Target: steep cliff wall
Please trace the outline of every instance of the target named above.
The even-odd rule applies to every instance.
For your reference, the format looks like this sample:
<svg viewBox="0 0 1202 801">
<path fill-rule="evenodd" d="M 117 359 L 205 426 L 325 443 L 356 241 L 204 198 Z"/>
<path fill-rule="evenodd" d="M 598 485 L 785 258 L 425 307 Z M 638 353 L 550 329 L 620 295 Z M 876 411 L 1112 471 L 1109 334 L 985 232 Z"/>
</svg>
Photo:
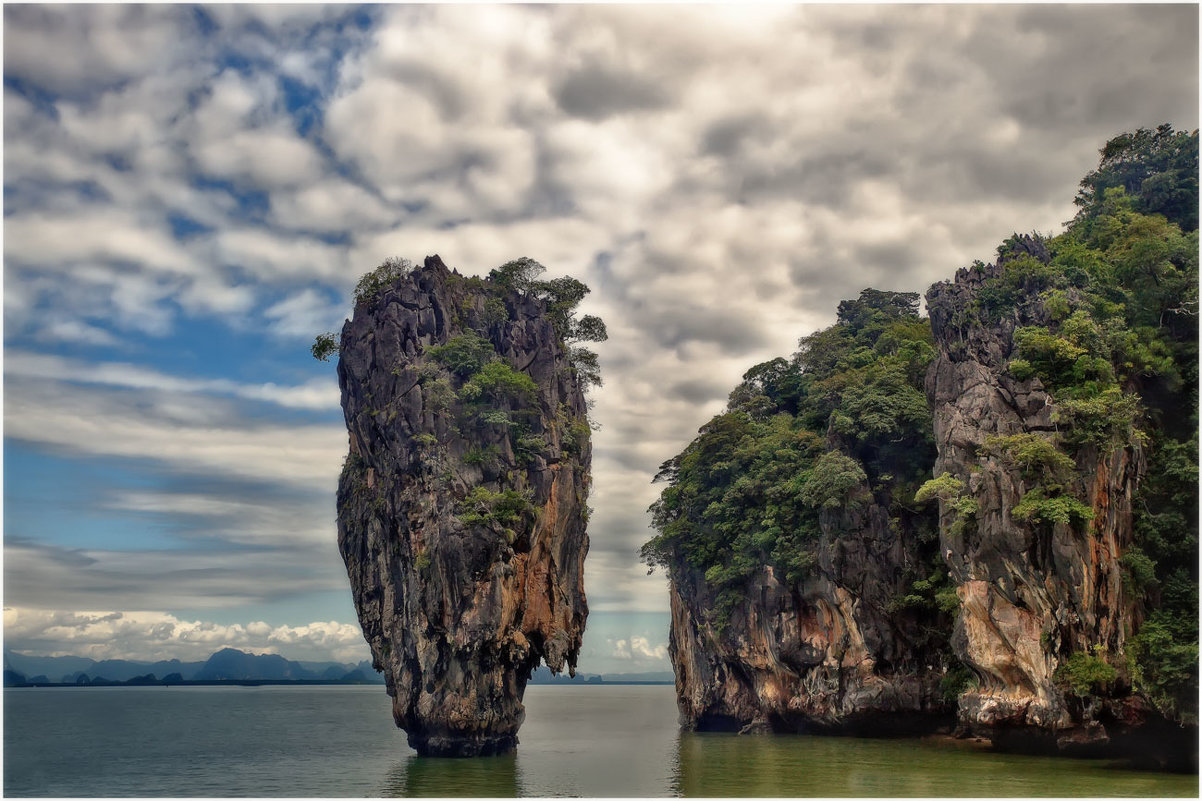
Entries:
<svg viewBox="0 0 1202 801">
<path fill-rule="evenodd" d="M 745 584 L 745 592 L 722 627 L 714 623 L 715 598 L 702 573 L 683 564 L 671 572 L 671 626 L 669 652 L 676 672 L 678 703 L 687 726 L 701 730 L 740 730 L 748 732 L 834 732 L 873 735 L 922 732 L 950 723 L 954 707 L 942 696 L 941 683 L 945 670 L 941 650 L 921 629 L 931 622 L 896 609 L 896 599 L 911 589 L 901 566 L 921 563 L 915 548 L 890 526 L 886 507 L 876 502 L 861 512 L 829 514 L 818 549 L 819 561 L 810 577 L 790 584 L 778 569 L 766 565 Z"/>
<path fill-rule="evenodd" d="M 545 301 L 497 283 L 460 277 L 433 256 L 423 266 L 365 293 L 342 331 L 338 372 L 350 447 L 338 488 L 338 538 L 364 634 L 393 699 L 394 718 L 420 754 L 466 756 L 499 753 L 513 748 L 524 713 L 521 701 L 527 679 L 541 659 L 555 672 L 574 669 L 587 613 L 583 577 L 591 448 L 581 381 Z"/>
<path fill-rule="evenodd" d="M 650 511 L 658 534 L 643 547 L 644 561 L 670 571 L 672 611 L 671 649 L 684 723 L 701 728 L 862 730 L 868 733 L 922 727 L 955 705 L 963 731 L 982 733 L 1004 748 L 1119 755 L 1196 770 L 1198 705 L 1198 327 L 1197 136 L 1162 127 L 1119 136 L 1102 148 L 1099 169 L 1082 180 L 1077 217 L 1056 237 L 1014 235 L 999 247 L 996 265 L 977 263 L 927 292 L 928 322 L 917 317 L 917 296 L 872 290 L 840 305 L 837 325 L 803 339 L 798 354 L 752 367 L 721 413 L 656 477 L 670 482 Z"/>
<path fill-rule="evenodd" d="M 1113 667 L 1121 664 L 1126 641 L 1140 621 L 1138 604 L 1125 590 L 1121 558 L 1133 539 L 1133 497 L 1144 470 L 1144 455 L 1139 436 L 1065 446 L 1074 425 L 1037 377 L 1015 377 L 1016 331 L 1056 327 L 1049 295 L 1036 277 L 1050 258 L 1042 240 L 1016 236 L 1000 263 L 958 271 L 954 281 L 934 285 L 926 296 L 939 354 L 926 376 L 938 453 L 934 473 L 956 481 L 957 496 L 943 498 L 940 542 L 961 602 L 953 640 L 958 655 L 974 674 L 975 682 L 959 699 L 960 721 L 1004 744 L 1045 743 L 1064 749 L 1106 743 L 1111 729 L 1140 721 L 1142 707 Z M 1065 671 L 1073 665 L 1094 668 L 1110 678 L 1106 691 L 1071 693 Z M 990 295 L 1009 282 L 1014 302 L 990 305 Z M 1071 289 L 1056 299 L 1075 306 L 1080 299 Z"/>
<path fill-rule="evenodd" d="M 929 330 L 917 314 L 917 295 L 866 290 L 859 300 L 841 304 L 839 324 L 804 340 L 799 354 L 753 368 L 732 394 L 727 412 L 711 421 L 686 451 L 664 467 L 671 484 L 652 511 L 660 535 L 643 549 L 647 561 L 667 567 L 671 583 L 670 653 L 676 672 L 679 704 L 685 724 L 695 728 L 758 731 L 918 732 L 951 722 L 953 712 L 941 683 L 952 661 L 947 641 L 952 622 L 935 597 L 946 581 L 938 566 L 935 513 L 911 502 L 935 455 L 920 381 L 931 351 Z"/>
</svg>

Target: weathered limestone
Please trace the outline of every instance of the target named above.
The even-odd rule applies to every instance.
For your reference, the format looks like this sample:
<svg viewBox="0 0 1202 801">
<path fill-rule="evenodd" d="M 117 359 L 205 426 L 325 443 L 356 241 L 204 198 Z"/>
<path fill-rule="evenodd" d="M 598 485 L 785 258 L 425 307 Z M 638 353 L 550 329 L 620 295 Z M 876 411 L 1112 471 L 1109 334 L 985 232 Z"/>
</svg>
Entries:
<svg viewBox="0 0 1202 801">
<path fill-rule="evenodd" d="M 798 585 L 789 585 L 767 565 L 749 583 L 745 599 L 735 608 L 722 632 L 708 622 L 715 604 L 701 575 L 682 564 L 672 569 L 670 655 L 675 669 L 678 703 L 684 724 L 690 728 L 768 732 L 821 731 L 872 735 L 928 731 L 951 722 L 952 710 L 941 697 L 942 663 L 921 636 L 919 622 L 911 613 L 888 613 L 890 599 L 906 588 L 899 566 L 918 562 L 914 547 L 890 523 L 887 508 L 876 501 L 861 510 L 824 510 L 821 519 L 823 535 L 815 574 Z"/>
<path fill-rule="evenodd" d="M 338 372 L 350 448 L 338 489 L 338 535 L 361 624 L 377 669 L 383 670 L 396 721 L 420 754 L 466 756 L 500 753 L 514 748 L 524 713 L 521 701 L 530 672 L 543 660 L 553 671 L 574 670 L 587 614 L 583 577 L 591 449 L 582 387 L 541 301 L 451 273 L 436 256 L 357 309 L 342 331 Z M 535 381 L 536 391 L 524 399 L 502 396 L 473 405 L 456 397 L 465 380 L 431 357 L 430 350 L 470 330 L 489 341 L 501 361 Z M 520 509 L 490 515 L 489 502 L 507 491 Z M 474 512 L 464 501 L 476 490 Z"/>
<path fill-rule="evenodd" d="M 1007 371 L 1017 327 L 1049 323 L 1037 292 L 1024 293 L 1016 309 L 999 320 L 984 320 L 972 311 L 982 283 L 1006 269 L 1002 264 L 958 272 L 954 281 L 933 285 L 926 297 L 939 354 L 926 375 L 938 452 L 934 475 L 948 473 L 962 481 L 977 505 L 976 517 L 958 533 L 951 522 L 956 513 L 944 507 L 941 546 L 962 602 L 952 643 L 961 659 L 972 669 L 979 685 L 960 697 L 960 720 L 971 730 L 1015 743 L 1025 738 L 1065 749 L 1104 744 L 1109 736 L 1104 720 L 1130 722 L 1135 699 L 1088 708 L 1064 693 L 1055 680 L 1055 671 L 1071 653 L 1121 653 L 1137 612 L 1124 594 L 1119 559 L 1132 538 L 1132 497 L 1144 466 L 1138 443 L 1126 443 L 1106 453 L 1089 447 L 1076 453 L 1077 477 L 1068 490 L 1093 510 L 1094 519 L 1079 531 L 1066 524 L 1034 524 L 1013 519 L 1011 511 L 1031 488 L 1020 470 L 978 450 L 988 437 L 1032 433 L 1050 437 L 1056 431 L 1053 402 L 1037 378 L 1018 382 Z M 1035 258 L 1048 259 L 1037 239 L 1020 239 Z"/>
</svg>

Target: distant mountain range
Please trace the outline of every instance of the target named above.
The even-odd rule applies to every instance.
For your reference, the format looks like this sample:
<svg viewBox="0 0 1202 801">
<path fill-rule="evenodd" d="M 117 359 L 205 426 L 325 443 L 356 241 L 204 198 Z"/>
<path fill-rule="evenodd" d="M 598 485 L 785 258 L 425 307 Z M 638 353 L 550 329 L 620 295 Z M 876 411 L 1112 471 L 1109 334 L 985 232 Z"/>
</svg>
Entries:
<svg viewBox="0 0 1202 801">
<path fill-rule="evenodd" d="M 4 686 L 28 684 L 91 684 L 122 683 L 155 684 L 165 681 L 332 681 L 350 683 L 384 684 L 383 676 L 372 668 L 370 661 L 355 663 L 294 661 L 276 654 L 251 654 L 232 648 L 223 648 L 204 661 L 184 662 L 177 659 L 153 662 L 115 659 L 98 661 L 78 656 L 32 656 L 5 650 L 3 656 Z M 556 677 L 543 665 L 531 675 L 530 684 L 671 683 L 675 680 L 671 672 L 599 674 L 578 673 L 574 678 L 563 674 Z"/>
<path fill-rule="evenodd" d="M 225 647 L 202 662 L 111 660 L 98 661 L 77 656 L 45 657 L 25 655 L 6 650 L 3 659 L 5 685 L 54 683 L 83 684 L 145 680 L 140 683 L 156 683 L 163 680 L 186 681 L 265 681 L 312 680 L 383 684 L 383 677 L 373 669 L 368 661 L 355 663 L 293 661 L 276 654 L 253 654 Z"/>
</svg>

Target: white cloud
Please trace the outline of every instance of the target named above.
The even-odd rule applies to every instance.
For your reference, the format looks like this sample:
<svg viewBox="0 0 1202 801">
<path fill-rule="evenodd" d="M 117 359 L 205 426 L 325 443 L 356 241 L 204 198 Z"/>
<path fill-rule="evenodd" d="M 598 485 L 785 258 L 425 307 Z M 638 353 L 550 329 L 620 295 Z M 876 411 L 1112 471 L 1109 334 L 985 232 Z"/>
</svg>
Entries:
<svg viewBox="0 0 1202 801">
<path fill-rule="evenodd" d="M 184 56 L 179 44 L 188 40 L 185 8 L 166 6 L 98 6 L 83 12 L 68 6 L 31 6 L 5 8 L 4 52 L 5 71 L 29 77 L 51 91 L 74 93 L 140 76 L 171 58 Z"/>
<path fill-rule="evenodd" d="M 274 653 L 296 660 L 357 662 L 369 658 L 369 652 L 358 625 L 333 621 L 311 623 L 299 626 L 272 626 L 262 621 L 225 625 L 196 620 L 182 620 L 171 614 L 159 611 L 66 611 L 7 606 L 3 609 L 6 647 L 44 656 L 78 655 L 98 660 L 117 658 L 151 661 L 177 659 L 184 661 L 202 661 L 220 648 L 231 647 L 256 653 Z"/>
<path fill-rule="evenodd" d="M 106 456 L 154 460 L 165 468 L 182 473 L 230 476 L 327 492 L 333 490 L 346 448 L 346 433 L 342 425 L 259 425 L 252 428 L 220 421 L 229 410 L 217 411 L 212 402 L 200 403 L 188 399 L 166 398 L 155 407 L 141 398 L 141 407 L 130 404 L 128 398 L 98 390 L 85 394 L 31 381 L 21 383 L 7 382 L 5 403 L 5 436 L 71 455 Z M 265 392 L 296 403 L 298 395 L 261 389 Z M 313 397 L 303 393 L 304 403 L 312 402 Z"/>
<path fill-rule="evenodd" d="M 229 609 L 323 592 L 346 591 L 346 576 L 331 536 L 322 543 L 299 541 L 291 546 L 271 549 L 221 548 L 220 543 L 208 542 L 199 547 L 178 548 L 164 540 L 160 547 L 122 550 L 44 545 L 15 535 L 10 526 L 6 532 L 4 576 L 7 603 L 43 609 L 89 609 L 101 602 L 115 608 L 146 611 L 170 606 L 193 609 Z M 147 526 L 143 539 L 154 539 L 155 527 Z"/>
<path fill-rule="evenodd" d="M 270 330 L 281 337 L 292 337 L 310 340 L 319 332 L 338 329 L 346 315 L 345 304 L 331 304 L 324 295 L 308 287 L 272 305 L 264 311 L 264 316 L 272 321 Z"/>
<path fill-rule="evenodd" d="M 636 564 L 657 465 L 684 447 L 750 365 L 794 350 L 798 338 L 833 321 L 836 303 L 867 287 L 919 291 L 993 249 L 1011 231 L 1052 230 L 1073 214 L 1072 193 L 1108 136 L 1143 125 L 1197 126 L 1197 8 L 1188 6 L 570 6 L 397 6 L 372 9 L 373 26 L 311 26 L 359 12 L 333 6 L 217 6 L 205 10 L 219 31 L 204 38 L 190 8 L 6 6 L 6 74 L 63 97 L 33 102 L 12 86 L 5 89 L 5 308 L 9 338 L 136 350 L 139 336 L 165 336 L 185 317 L 213 318 L 239 337 L 308 337 L 337 326 L 354 279 L 385 257 L 439 254 L 462 273 L 479 274 L 515 256 L 529 255 L 594 287 L 582 310 L 607 319 L 611 340 L 597 346 L 607 384 L 594 394 L 597 420 L 588 585 L 594 609 L 663 609 L 666 587 Z M 87 389 L 12 385 L 5 411 L 9 435 L 68 456 L 154 457 L 171 475 L 218 474 L 330 493 L 346 441 L 341 428 L 251 424 L 226 397 L 319 411 L 337 402 L 333 385 L 165 376 L 136 364 L 66 362 L 34 369 L 15 352 L 22 376 L 90 383 Z M 287 109 L 280 75 L 301 79 L 317 96 L 304 137 Z M 201 229 L 177 238 L 169 214 L 194 220 Z M 184 515 L 193 492 L 158 501 Z M 222 67 L 230 51 L 244 59 L 240 71 Z"/>
<path fill-rule="evenodd" d="M 180 393 L 195 393 L 225 395 L 273 403 L 284 407 L 320 410 L 339 408 L 339 395 L 337 384 L 328 379 L 316 379 L 299 386 L 280 386 L 270 382 L 259 384 L 244 384 L 225 379 L 193 379 L 176 377 L 128 363 L 92 362 L 24 351 L 12 351 L 6 354 L 5 373 L 14 376 L 50 379 L 60 381 Z"/>
<path fill-rule="evenodd" d="M 75 342 L 98 346 L 111 347 L 115 346 L 119 343 L 118 339 L 108 332 L 79 320 L 68 319 L 49 323 L 38 332 L 37 336 L 40 340 L 55 342 Z"/>
<path fill-rule="evenodd" d="M 667 647 L 666 643 L 658 643 L 653 646 L 651 642 L 646 636 L 633 636 L 629 640 L 625 639 L 609 640 L 613 647 L 609 656 L 618 659 L 634 661 L 644 661 L 665 662 L 668 657 Z"/>
</svg>

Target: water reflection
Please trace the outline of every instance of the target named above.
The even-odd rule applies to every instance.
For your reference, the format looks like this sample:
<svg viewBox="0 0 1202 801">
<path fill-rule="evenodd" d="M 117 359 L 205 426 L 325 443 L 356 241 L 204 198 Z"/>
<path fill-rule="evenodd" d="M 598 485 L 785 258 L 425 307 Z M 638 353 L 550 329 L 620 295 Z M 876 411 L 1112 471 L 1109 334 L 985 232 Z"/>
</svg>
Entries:
<svg viewBox="0 0 1202 801">
<path fill-rule="evenodd" d="M 999 754 L 948 739 L 861 739 L 837 737 L 782 736 L 756 737 L 711 733 L 681 733 L 679 740 L 679 764 L 672 781 L 672 792 L 683 796 L 818 797 L 858 796 L 893 797 L 935 796 L 940 797 L 1052 796 L 1065 797 L 1131 795 L 1139 796 L 1196 795 L 1198 777 L 1134 771 L 1101 761 Z"/>
<path fill-rule="evenodd" d="M 411 756 L 390 770 L 385 778 L 379 794 L 384 797 L 515 797 L 526 794 L 520 792 L 517 780 L 517 757 L 513 754 L 501 756 L 461 759 Z"/>
<path fill-rule="evenodd" d="M 735 734 L 680 732 L 676 725 L 675 699 L 671 687 L 619 686 L 603 688 L 537 687 L 526 695 L 527 717 L 516 754 L 476 759 L 389 758 L 378 777 L 376 794 L 388 797 L 566 797 L 839 797 L 1158 796 L 1197 796 L 1198 776 L 1132 771 L 1104 761 L 1002 754 L 946 738 L 867 739 L 805 736 L 742 736 Z"/>
</svg>

